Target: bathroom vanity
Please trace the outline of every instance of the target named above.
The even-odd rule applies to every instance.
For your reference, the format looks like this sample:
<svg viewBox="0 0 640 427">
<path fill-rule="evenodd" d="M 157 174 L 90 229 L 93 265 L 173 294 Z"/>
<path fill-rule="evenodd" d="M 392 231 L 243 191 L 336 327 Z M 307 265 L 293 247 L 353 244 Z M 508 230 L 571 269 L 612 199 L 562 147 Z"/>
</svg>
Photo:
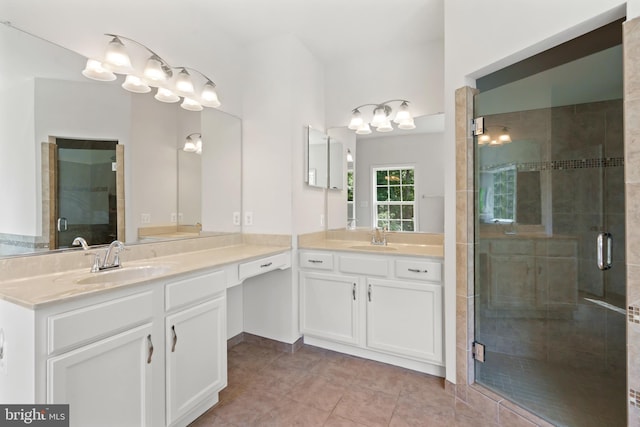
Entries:
<svg viewBox="0 0 640 427">
<path fill-rule="evenodd" d="M 401 243 L 377 246 L 365 242 L 340 239 L 319 240 L 303 242 L 299 251 L 300 325 L 305 343 L 444 377 L 443 322 L 442 246 L 438 244 L 436 236 L 436 241 Z"/>
<path fill-rule="evenodd" d="M 64 403 L 70 405 L 71 425 L 140 426 L 186 426 L 218 401 L 218 392 L 227 385 L 226 290 L 250 277 L 291 266 L 289 247 L 239 245 L 130 262 L 122 269 L 90 274 L 89 268 L 1 282 L 0 287 L 0 399 L 3 403 Z"/>
</svg>

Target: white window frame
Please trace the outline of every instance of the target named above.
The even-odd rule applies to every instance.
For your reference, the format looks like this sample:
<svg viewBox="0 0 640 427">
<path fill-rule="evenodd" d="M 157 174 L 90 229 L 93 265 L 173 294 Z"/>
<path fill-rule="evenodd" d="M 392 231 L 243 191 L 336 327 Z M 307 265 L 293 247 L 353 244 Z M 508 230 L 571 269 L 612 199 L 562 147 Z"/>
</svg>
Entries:
<svg viewBox="0 0 640 427">
<path fill-rule="evenodd" d="M 372 226 L 375 229 L 378 225 L 377 210 L 379 205 L 385 205 L 389 206 L 394 205 L 413 205 L 413 231 L 405 231 L 408 232 L 414 232 L 419 230 L 419 207 L 417 202 L 418 200 L 418 173 L 415 164 L 393 164 L 391 165 L 372 165 L 370 174 L 371 182 L 372 212 L 371 210 Z M 379 203 L 377 200 L 377 171 L 386 171 L 395 170 L 397 169 L 401 170 L 406 169 L 412 169 L 413 173 L 414 183 L 413 181 L 414 201 L 412 202 L 387 202 Z"/>
</svg>

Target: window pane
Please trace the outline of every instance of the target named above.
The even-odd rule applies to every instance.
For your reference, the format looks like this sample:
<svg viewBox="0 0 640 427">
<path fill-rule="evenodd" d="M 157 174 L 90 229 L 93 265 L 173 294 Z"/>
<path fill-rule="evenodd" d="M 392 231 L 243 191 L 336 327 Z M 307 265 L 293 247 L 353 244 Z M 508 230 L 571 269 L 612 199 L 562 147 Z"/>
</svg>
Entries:
<svg viewBox="0 0 640 427">
<path fill-rule="evenodd" d="M 390 220 L 389 223 L 388 230 L 393 231 L 402 231 L 402 225 L 401 221 L 397 220 Z"/>
<path fill-rule="evenodd" d="M 389 171 L 389 184 L 394 185 L 399 185 L 400 183 L 401 171 L 399 170 L 393 170 Z"/>
<path fill-rule="evenodd" d="M 406 170 L 402 170 L 402 183 L 405 184 L 414 184 L 414 170 L 412 169 L 404 169 Z"/>
<path fill-rule="evenodd" d="M 401 217 L 401 206 L 399 205 L 393 205 L 389 206 L 389 218 L 392 219 L 400 219 Z"/>
<path fill-rule="evenodd" d="M 384 170 L 378 170 L 376 173 L 376 181 L 377 185 L 386 185 L 388 184 L 387 175 L 388 171 Z"/>
<path fill-rule="evenodd" d="M 402 219 L 413 219 L 414 217 L 414 209 L 413 205 L 403 205 L 402 208 Z"/>
<path fill-rule="evenodd" d="M 377 190 L 377 201 L 388 201 L 389 197 L 389 189 L 386 187 L 378 187 Z"/>
<path fill-rule="evenodd" d="M 389 225 L 388 221 L 384 220 L 378 220 L 377 227 L 383 229 L 381 228 L 386 228 L 388 231 L 389 229 Z"/>
<path fill-rule="evenodd" d="M 377 218 L 380 219 L 388 219 L 389 217 L 389 212 L 388 208 L 390 208 L 386 205 L 378 205 L 377 208 Z"/>
<path fill-rule="evenodd" d="M 412 221 L 403 221 L 402 224 L 402 230 L 405 231 L 414 231 L 414 222 Z"/>
<path fill-rule="evenodd" d="M 389 188 L 389 199 L 392 201 L 401 201 L 402 199 L 402 194 L 401 188 L 403 187 L 397 186 L 393 186 Z"/>
<path fill-rule="evenodd" d="M 414 187 L 412 186 L 403 186 L 402 189 L 402 200 L 405 201 L 413 201 L 415 200 Z"/>
</svg>

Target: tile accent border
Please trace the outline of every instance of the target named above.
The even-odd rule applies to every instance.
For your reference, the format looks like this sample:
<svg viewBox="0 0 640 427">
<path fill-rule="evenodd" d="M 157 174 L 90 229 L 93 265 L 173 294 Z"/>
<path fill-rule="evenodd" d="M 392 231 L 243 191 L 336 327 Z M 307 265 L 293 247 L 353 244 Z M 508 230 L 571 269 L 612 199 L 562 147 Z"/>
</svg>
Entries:
<svg viewBox="0 0 640 427">
<path fill-rule="evenodd" d="M 628 320 L 631 324 L 632 323 L 640 324 L 640 307 L 632 305 L 628 307 Z"/>
<path fill-rule="evenodd" d="M 599 168 L 620 167 L 624 166 L 624 157 L 613 157 L 611 158 L 599 158 L 583 159 L 561 160 L 557 160 L 534 162 L 508 163 L 493 165 L 487 165 L 481 168 L 481 170 L 490 170 L 514 165 L 518 171 L 534 171 L 557 170 L 585 169 L 590 168 Z"/>
</svg>

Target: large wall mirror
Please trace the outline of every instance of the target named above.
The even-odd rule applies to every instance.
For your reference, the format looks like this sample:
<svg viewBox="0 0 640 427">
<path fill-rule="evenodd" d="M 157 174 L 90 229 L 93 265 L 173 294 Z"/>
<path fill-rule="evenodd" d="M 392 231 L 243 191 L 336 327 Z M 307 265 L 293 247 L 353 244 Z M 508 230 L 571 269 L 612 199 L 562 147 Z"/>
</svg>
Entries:
<svg viewBox="0 0 640 427">
<path fill-rule="evenodd" d="M 330 214 L 345 215 L 338 221 L 330 217 L 332 224 L 344 224 L 350 228 L 365 228 L 384 227 L 392 231 L 443 233 L 444 226 L 444 114 L 415 117 L 416 129 L 403 131 L 396 128 L 393 132 L 355 135 L 355 150 L 350 148 L 343 161 L 346 185 L 340 198 L 329 198 L 329 204 L 346 206 L 343 210 L 329 206 Z M 351 132 L 342 127 L 328 130 L 330 137 L 335 135 L 343 139 Z"/>
<path fill-rule="evenodd" d="M 233 221 L 241 211 L 241 122 L 238 118 L 208 107 L 201 112 L 185 111 L 176 104 L 167 104 L 154 100 L 153 93 L 133 94 L 121 88 L 122 76 L 112 82 L 97 82 L 80 75 L 87 58 L 7 25 L 0 25 L 0 180 L 0 202 L 4 208 L 0 212 L 0 257 L 63 249 L 68 246 L 65 239 L 52 237 L 58 229 L 86 237 L 89 244 L 93 244 L 91 225 L 102 225 L 111 218 L 117 222 L 118 232 L 107 233 L 107 238 L 124 240 L 127 244 L 143 241 L 241 232 L 241 225 Z M 117 143 L 115 153 L 95 155 L 85 145 L 82 152 L 58 156 L 59 142 L 63 140 Z M 185 153 L 183 149 L 186 136 L 198 133 L 202 141 L 201 153 Z M 60 200 L 62 182 L 71 189 L 69 213 L 64 214 Z M 62 161 L 83 173 L 76 178 L 64 177 L 57 167 Z M 103 184 L 96 177 L 97 169 L 116 175 L 116 184 Z M 99 210 L 90 202 L 96 199 L 102 200 Z M 85 224 L 72 224 L 79 217 Z M 77 210 L 87 210 L 81 216 Z"/>
</svg>

